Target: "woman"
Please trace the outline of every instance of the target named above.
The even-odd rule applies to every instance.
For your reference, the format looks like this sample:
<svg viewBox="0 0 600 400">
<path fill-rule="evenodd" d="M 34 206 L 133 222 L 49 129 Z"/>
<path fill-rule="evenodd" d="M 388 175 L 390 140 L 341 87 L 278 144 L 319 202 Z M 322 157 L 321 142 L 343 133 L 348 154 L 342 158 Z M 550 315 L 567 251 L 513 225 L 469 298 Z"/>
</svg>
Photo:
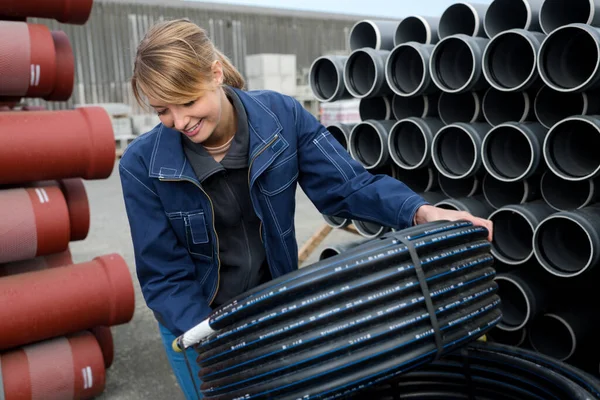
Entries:
<svg viewBox="0 0 600 400">
<path fill-rule="evenodd" d="M 167 354 L 178 381 L 188 398 L 197 398 L 197 367 L 194 353 L 186 353 L 192 369 L 188 371 L 183 353 L 176 353 L 170 348 L 174 338 L 206 319 L 211 310 L 248 289 L 297 269 L 297 245 L 294 226 L 295 196 L 297 182 L 322 214 L 367 220 L 400 229 L 429 221 L 465 219 L 492 230 L 491 222 L 465 213 L 433 207 L 401 182 L 388 176 L 371 174 L 349 156 L 324 127 L 293 98 L 271 91 L 243 91 L 244 79 L 225 56 L 214 47 L 204 30 L 186 19 L 158 23 L 151 28 L 137 49 L 132 86 L 138 102 L 144 104 L 143 96 L 160 117 L 161 124 L 129 145 L 120 162 L 120 175 L 135 253 L 137 274 L 146 303 L 156 316 Z"/>
</svg>

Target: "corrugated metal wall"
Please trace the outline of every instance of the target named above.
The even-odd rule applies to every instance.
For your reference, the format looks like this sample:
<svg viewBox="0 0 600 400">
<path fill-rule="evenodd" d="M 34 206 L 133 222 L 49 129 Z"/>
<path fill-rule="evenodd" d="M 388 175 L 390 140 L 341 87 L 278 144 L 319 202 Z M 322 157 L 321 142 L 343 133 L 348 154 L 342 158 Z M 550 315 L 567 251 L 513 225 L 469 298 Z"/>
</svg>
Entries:
<svg viewBox="0 0 600 400">
<path fill-rule="evenodd" d="M 42 104 L 51 109 L 71 108 L 75 104 L 111 102 L 131 104 L 137 112 L 141 111 L 135 104 L 129 85 L 136 48 L 149 26 L 160 20 L 187 17 L 207 30 L 217 47 L 230 57 L 243 74 L 245 54 L 268 53 L 296 53 L 299 75 L 317 56 L 333 51 L 346 50 L 347 33 L 355 21 L 338 19 L 298 17 L 291 12 L 287 15 L 270 15 L 266 12 L 258 13 L 245 12 L 245 8 L 240 8 L 239 12 L 212 8 L 203 8 L 201 3 L 181 5 L 161 5 L 109 0 L 96 0 L 89 22 L 83 26 L 67 25 L 44 19 L 29 19 L 30 23 L 42 23 L 53 29 L 64 30 L 71 39 L 76 61 L 76 85 L 70 101 L 65 103 L 28 100 L 31 104 Z"/>
</svg>

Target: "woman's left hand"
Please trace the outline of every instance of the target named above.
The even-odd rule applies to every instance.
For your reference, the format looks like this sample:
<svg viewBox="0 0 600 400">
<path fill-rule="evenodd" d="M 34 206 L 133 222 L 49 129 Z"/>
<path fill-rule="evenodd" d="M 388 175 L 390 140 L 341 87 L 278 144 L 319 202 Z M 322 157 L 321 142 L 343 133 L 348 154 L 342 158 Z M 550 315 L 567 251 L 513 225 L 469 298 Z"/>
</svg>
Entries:
<svg viewBox="0 0 600 400">
<path fill-rule="evenodd" d="M 417 211 L 415 217 L 415 223 L 420 224 L 442 220 L 447 220 L 451 221 L 460 220 L 465 220 L 473 223 L 473 225 L 487 228 L 489 232 L 488 239 L 491 242 L 493 238 L 493 224 L 490 220 L 476 217 L 469 213 L 464 211 L 455 211 L 429 205 L 422 205 Z"/>
</svg>

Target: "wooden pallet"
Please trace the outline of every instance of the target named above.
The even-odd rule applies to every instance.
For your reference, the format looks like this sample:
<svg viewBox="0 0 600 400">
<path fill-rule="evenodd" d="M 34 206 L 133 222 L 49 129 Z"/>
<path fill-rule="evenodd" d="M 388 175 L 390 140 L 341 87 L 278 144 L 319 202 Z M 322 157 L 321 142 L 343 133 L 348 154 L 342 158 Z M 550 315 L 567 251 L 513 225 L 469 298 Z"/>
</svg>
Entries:
<svg viewBox="0 0 600 400">
<path fill-rule="evenodd" d="M 298 257 L 298 264 L 299 266 L 310 257 L 310 256 L 329 234 L 333 229 L 331 226 L 325 223 L 305 242 L 299 250 Z M 350 225 L 342 229 L 349 232 L 359 235 L 359 234 L 354 225 Z"/>
</svg>

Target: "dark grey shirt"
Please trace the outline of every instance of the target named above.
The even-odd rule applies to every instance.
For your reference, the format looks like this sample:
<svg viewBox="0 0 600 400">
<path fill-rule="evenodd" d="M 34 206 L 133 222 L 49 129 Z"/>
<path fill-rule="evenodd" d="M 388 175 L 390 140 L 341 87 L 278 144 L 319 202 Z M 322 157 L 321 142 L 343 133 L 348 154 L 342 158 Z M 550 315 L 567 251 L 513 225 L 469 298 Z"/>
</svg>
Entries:
<svg viewBox="0 0 600 400">
<path fill-rule="evenodd" d="M 219 238 L 220 270 L 220 285 L 212 307 L 217 307 L 245 291 L 271 279 L 264 248 L 259 234 L 260 222 L 253 208 L 249 192 L 248 169 L 249 132 L 246 111 L 237 94 L 230 88 L 225 85 L 225 91 L 235 110 L 238 120 L 238 127 L 230 148 L 221 162 L 217 162 L 204 148 L 201 144 L 196 144 L 184 136 L 183 145 L 184 151 L 203 188 L 211 199 L 214 209 L 215 227 Z"/>
</svg>

